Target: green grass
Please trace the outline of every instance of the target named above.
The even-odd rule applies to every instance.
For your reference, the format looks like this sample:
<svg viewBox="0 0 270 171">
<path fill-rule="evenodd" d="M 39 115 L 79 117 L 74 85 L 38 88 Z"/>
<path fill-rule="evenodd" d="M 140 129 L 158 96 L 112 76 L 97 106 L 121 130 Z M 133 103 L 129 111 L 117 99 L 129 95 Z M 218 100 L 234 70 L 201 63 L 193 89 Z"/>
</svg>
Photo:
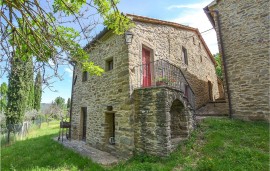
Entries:
<svg viewBox="0 0 270 171">
<path fill-rule="evenodd" d="M 104 170 L 101 166 L 84 157 L 82 157 L 78 154 L 70 150 L 65 148 L 60 144 L 51 139 L 58 135 L 59 127 L 59 122 L 54 121 L 53 123 L 52 121 L 48 127 L 46 123 L 42 124 L 41 129 L 32 129 L 27 139 L 22 141 L 18 141 L 10 146 L 2 147 L 1 152 L 1 168 L 3 171 L 10 170 L 57 170 L 61 171 L 66 170 Z"/>
<path fill-rule="evenodd" d="M 253 170 L 268 171 L 269 169 L 269 124 L 261 122 L 246 122 L 237 120 L 221 119 L 206 119 L 204 122 L 200 124 L 198 129 L 192 135 L 188 141 L 187 141 L 168 157 L 163 159 L 156 157 L 144 155 L 136 156 L 128 161 L 113 168 L 112 170 L 127 171 L 169 171 L 174 169 L 177 170 L 203 170 L 207 171 L 214 170 L 248 170 L 255 171 Z"/>
<path fill-rule="evenodd" d="M 200 124 L 198 128 L 187 141 L 168 157 L 164 158 L 144 155 L 138 155 L 127 161 L 110 168 L 105 168 L 97 164 L 86 158 L 82 157 L 73 151 L 66 149 L 51 138 L 57 135 L 59 122 L 51 124 L 49 127 L 42 125 L 41 129 L 36 129 L 31 132 L 26 140 L 17 142 L 12 145 L 1 149 L 1 166 L 2 170 L 90 170 L 97 171 L 101 170 L 134 171 L 157 171 L 184 170 L 252 170 L 269 171 L 269 124 L 261 122 L 246 122 L 237 120 L 221 119 L 207 119 Z"/>
</svg>

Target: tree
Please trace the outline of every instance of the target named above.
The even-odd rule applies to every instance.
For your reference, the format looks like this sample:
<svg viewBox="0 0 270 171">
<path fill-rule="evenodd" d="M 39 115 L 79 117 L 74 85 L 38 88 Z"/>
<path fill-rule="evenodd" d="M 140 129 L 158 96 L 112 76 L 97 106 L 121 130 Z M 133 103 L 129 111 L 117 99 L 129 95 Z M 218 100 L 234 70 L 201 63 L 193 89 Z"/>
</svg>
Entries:
<svg viewBox="0 0 270 171">
<path fill-rule="evenodd" d="M 7 104 L 7 95 L 8 87 L 6 83 L 4 81 L 1 85 L 0 90 L 0 100 L 1 114 L 4 110 L 5 111 Z"/>
<path fill-rule="evenodd" d="M 0 61 L 4 61 L 8 65 L 11 58 L 13 57 L 12 53 L 16 53 L 16 56 L 25 61 L 30 57 L 35 63 L 35 69 L 33 70 L 43 69 L 43 74 L 47 68 L 54 69 L 55 76 L 58 76 L 57 71 L 58 65 L 65 64 L 70 61 L 74 61 L 81 65 L 83 69 L 91 74 L 100 75 L 103 71 L 103 69 L 95 65 L 93 62 L 89 61 L 89 56 L 81 46 L 81 42 L 88 42 L 92 40 L 91 32 L 95 25 L 99 24 L 98 20 L 100 19 L 99 15 L 100 15 L 105 26 L 117 34 L 122 34 L 133 25 L 130 20 L 117 9 L 117 4 L 120 0 L 74 0 L 68 1 L 60 0 L 48 1 L 26 0 L 0 0 L 0 37 L 1 41 L 0 52 Z M 5 68 L 11 68 L 10 66 Z"/>
<path fill-rule="evenodd" d="M 69 109 L 71 105 L 71 100 L 72 99 L 68 98 L 67 103 L 67 108 Z"/>
<path fill-rule="evenodd" d="M 221 65 L 221 58 L 219 53 L 215 54 L 217 55 L 214 55 L 216 63 L 217 63 L 216 69 L 216 73 L 219 79 L 220 78 L 222 81 L 223 79 L 223 75 Z"/>
<path fill-rule="evenodd" d="M 59 97 L 56 98 L 54 102 L 56 105 L 63 109 L 63 108 L 65 104 L 65 99 L 59 96 Z"/>
<path fill-rule="evenodd" d="M 39 71 L 37 75 L 36 76 L 35 80 L 34 93 L 34 109 L 38 111 L 40 110 L 40 106 L 42 93 L 42 79 L 40 71 Z"/>
<path fill-rule="evenodd" d="M 9 124 L 16 124 L 22 122 L 27 104 L 27 102 L 28 94 L 25 94 L 25 90 L 27 85 L 25 81 L 24 80 L 24 70 L 25 62 L 15 57 L 12 60 L 12 67 L 11 72 L 9 75 L 9 81 L 7 95 L 8 100 L 7 104 L 7 108 L 5 113 L 6 117 L 6 123 Z"/>
<path fill-rule="evenodd" d="M 24 90 L 27 97 L 26 106 L 26 110 L 30 110 L 34 109 L 34 97 L 35 99 L 34 90 L 34 80 L 33 67 L 33 63 L 31 58 L 30 58 L 25 62 L 24 73 L 24 80 L 26 85 Z"/>
</svg>

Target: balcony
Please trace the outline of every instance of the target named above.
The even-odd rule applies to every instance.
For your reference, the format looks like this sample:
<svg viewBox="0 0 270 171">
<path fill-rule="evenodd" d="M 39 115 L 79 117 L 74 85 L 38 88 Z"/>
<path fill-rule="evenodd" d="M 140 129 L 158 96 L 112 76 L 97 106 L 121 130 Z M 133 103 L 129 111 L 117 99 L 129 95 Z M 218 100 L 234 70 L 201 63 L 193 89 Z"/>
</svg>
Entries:
<svg viewBox="0 0 270 171">
<path fill-rule="evenodd" d="M 145 64 L 136 66 L 134 68 L 133 86 L 132 89 L 148 88 L 159 87 L 166 87 L 177 90 L 183 92 L 183 97 L 187 99 L 187 100 L 194 109 L 195 107 L 195 96 L 193 91 L 180 68 L 164 60 L 159 60 Z"/>
</svg>

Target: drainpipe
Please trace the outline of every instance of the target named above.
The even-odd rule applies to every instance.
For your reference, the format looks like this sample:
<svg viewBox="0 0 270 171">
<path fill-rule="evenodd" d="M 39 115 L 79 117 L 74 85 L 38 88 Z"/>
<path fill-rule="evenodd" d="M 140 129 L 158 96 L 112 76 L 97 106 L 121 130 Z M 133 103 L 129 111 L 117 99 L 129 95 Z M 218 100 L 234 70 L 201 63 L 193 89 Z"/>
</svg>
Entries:
<svg viewBox="0 0 270 171">
<path fill-rule="evenodd" d="M 218 10 L 209 10 L 208 6 L 207 6 L 203 9 L 213 26 L 215 27 L 215 23 L 212 16 L 211 17 L 211 12 L 214 12 L 216 17 L 218 31 L 220 42 L 221 54 L 223 61 L 224 71 L 227 90 L 228 97 L 229 109 L 229 118 L 232 118 L 232 109 L 231 100 L 231 96 L 228 79 L 227 65 L 226 58 L 224 52 L 224 48 L 222 36 L 221 29 L 220 25 L 219 12 Z"/>
<path fill-rule="evenodd" d="M 73 99 L 73 95 L 74 81 L 75 67 L 75 63 L 71 61 L 70 63 L 73 67 L 73 70 L 72 83 L 71 97 L 70 112 L 70 123 L 69 136 L 69 140 L 71 140 L 71 127 L 72 113 Z"/>
</svg>

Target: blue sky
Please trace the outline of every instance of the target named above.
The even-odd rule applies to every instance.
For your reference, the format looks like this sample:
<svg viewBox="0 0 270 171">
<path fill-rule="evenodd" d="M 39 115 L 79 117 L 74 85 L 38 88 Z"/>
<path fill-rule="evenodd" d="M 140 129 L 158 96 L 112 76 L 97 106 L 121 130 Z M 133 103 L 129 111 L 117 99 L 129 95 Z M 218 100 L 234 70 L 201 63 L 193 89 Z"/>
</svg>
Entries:
<svg viewBox="0 0 270 171">
<path fill-rule="evenodd" d="M 186 25 L 197 28 L 202 32 L 206 30 L 211 29 L 212 27 L 206 16 L 203 11 L 203 9 L 206 5 L 210 4 L 212 0 L 121 0 L 118 6 L 119 10 L 125 13 L 127 13 L 149 17 L 164 20 L 170 21 Z M 71 95 L 72 67 L 67 65 L 63 66 L 60 66 L 59 71 L 60 75 L 63 75 L 61 80 L 55 78 L 52 80 L 51 89 L 44 87 L 42 97 L 42 103 L 51 103 L 56 97 L 61 96 L 67 100 Z M 218 49 L 216 39 L 216 35 L 214 29 L 203 34 L 202 35 L 212 53 L 217 53 Z M 6 75 L 0 81 L 1 84 L 3 81 L 7 82 Z M 56 92 L 51 91 L 55 90 Z"/>
</svg>

